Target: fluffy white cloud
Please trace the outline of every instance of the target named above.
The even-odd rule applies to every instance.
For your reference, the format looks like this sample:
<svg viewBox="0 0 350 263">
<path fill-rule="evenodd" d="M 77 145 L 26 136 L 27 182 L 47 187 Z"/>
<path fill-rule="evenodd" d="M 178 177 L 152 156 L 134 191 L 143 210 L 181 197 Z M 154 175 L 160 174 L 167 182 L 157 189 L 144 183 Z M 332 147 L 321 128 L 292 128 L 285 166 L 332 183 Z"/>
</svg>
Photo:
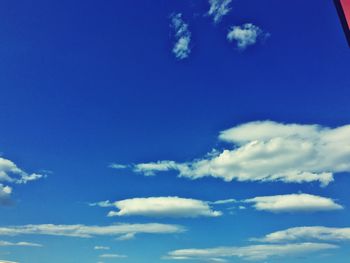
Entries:
<svg viewBox="0 0 350 263">
<path fill-rule="evenodd" d="M 310 227 L 297 227 L 271 233 L 262 238 L 252 239 L 254 241 L 267 242 L 272 243 L 276 243 L 296 241 L 303 240 L 317 240 L 330 242 L 331 241 L 350 241 L 350 228 L 335 228 L 319 226 L 314 226 Z"/>
<path fill-rule="evenodd" d="M 0 263 L 19 263 L 17 262 L 4 260 L 0 260 Z"/>
<path fill-rule="evenodd" d="M 223 16 L 227 15 L 230 11 L 231 10 L 230 5 L 232 1 L 233 0 L 209 0 L 210 8 L 208 12 L 208 15 L 212 16 L 215 23 L 216 23 L 220 22 Z"/>
<path fill-rule="evenodd" d="M 4 241 L 0 241 L 0 247 L 9 246 L 27 247 L 42 247 L 42 245 L 37 243 L 25 242 L 12 242 Z"/>
<path fill-rule="evenodd" d="M 253 203 L 256 210 L 262 211 L 266 211 L 278 213 L 283 212 L 309 212 L 324 211 L 339 210 L 344 208 L 340 205 L 335 203 L 332 199 L 313 195 L 307 194 L 290 194 L 286 195 L 266 196 L 257 197 L 250 199 L 245 200 L 244 202 L 249 203 Z"/>
<path fill-rule="evenodd" d="M 112 236 L 121 237 L 124 235 L 134 235 L 143 233 L 146 234 L 162 234 L 181 233 L 187 230 L 183 227 L 178 225 L 151 223 L 146 224 L 119 224 L 107 226 L 96 226 L 74 225 L 55 225 L 51 224 L 35 225 L 14 226 L 8 227 L 0 227 L 0 235 L 14 236 L 19 235 L 43 235 L 64 236 L 71 237 L 88 238 L 96 236 Z"/>
<path fill-rule="evenodd" d="M 227 39 L 231 42 L 236 41 L 238 49 L 243 50 L 247 48 L 247 47 L 255 44 L 259 39 L 263 39 L 269 36 L 269 34 L 264 33 L 262 29 L 255 25 L 250 23 L 247 23 L 240 26 L 232 26 L 229 31 L 227 35 Z"/>
<path fill-rule="evenodd" d="M 287 183 L 319 182 L 324 187 L 334 180 L 333 174 L 340 172 L 350 172 L 350 125 L 339 127 L 333 129 L 316 125 L 283 124 L 270 121 L 258 121 L 237 126 L 231 129 L 222 132 L 218 138 L 232 145 L 227 149 L 211 153 L 201 159 L 197 159 L 192 162 L 178 163 L 171 161 L 162 161 L 138 164 L 133 167 L 135 172 L 140 172 L 146 175 L 153 175 L 159 172 L 174 170 L 179 172 L 179 176 L 194 179 L 202 178 L 208 176 L 222 179 L 226 181 L 253 181 L 268 182 L 279 181 Z"/>
<path fill-rule="evenodd" d="M 338 246 L 332 244 L 320 243 L 296 243 L 294 244 L 287 244 L 279 245 L 271 244 L 246 246 L 242 247 L 221 247 L 205 249 L 187 249 L 177 250 L 169 252 L 166 258 L 170 259 L 185 260 L 207 260 L 212 261 L 219 260 L 223 260 L 226 258 L 237 257 L 246 260 L 250 260 L 255 261 L 268 259 L 272 257 L 285 257 L 298 256 L 310 253 L 326 250 L 338 248 Z"/>
<path fill-rule="evenodd" d="M 223 215 L 221 212 L 212 210 L 208 203 L 204 201 L 193 199 L 174 197 L 149 197 L 147 198 L 135 198 L 118 201 L 114 202 L 114 206 L 120 210 L 118 211 L 113 211 L 109 212 L 108 216 L 138 216 L 161 217 L 198 217 L 202 216 L 209 217 L 215 217 Z"/>
<path fill-rule="evenodd" d="M 191 33 L 188 28 L 188 24 L 184 22 L 181 12 L 177 14 L 171 16 L 171 27 L 174 29 L 175 33 L 175 37 L 176 41 L 172 50 L 177 59 L 184 59 L 188 57 L 191 52 L 190 44 L 191 40 Z"/>
<path fill-rule="evenodd" d="M 103 258 L 109 258 L 113 259 L 122 258 L 127 258 L 127 257 L 126 255 L 114 254 L 103 254 L 98 257 Z"/>
</svg>

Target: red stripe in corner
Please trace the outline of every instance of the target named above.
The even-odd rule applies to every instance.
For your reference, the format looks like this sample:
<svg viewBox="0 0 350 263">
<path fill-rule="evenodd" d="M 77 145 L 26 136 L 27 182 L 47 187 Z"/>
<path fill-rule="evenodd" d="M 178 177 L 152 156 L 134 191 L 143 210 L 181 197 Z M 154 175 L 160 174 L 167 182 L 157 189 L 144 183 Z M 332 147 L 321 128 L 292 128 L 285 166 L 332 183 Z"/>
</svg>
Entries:
<svg viewBox="0 0 350 263">
<path fill-rule="evenodd" d="M 350 29 L 350 0 L 340 0 L 341 5 L 344 13 L 345 17 L 348 27 L 349 31 Z"/>
</svg>

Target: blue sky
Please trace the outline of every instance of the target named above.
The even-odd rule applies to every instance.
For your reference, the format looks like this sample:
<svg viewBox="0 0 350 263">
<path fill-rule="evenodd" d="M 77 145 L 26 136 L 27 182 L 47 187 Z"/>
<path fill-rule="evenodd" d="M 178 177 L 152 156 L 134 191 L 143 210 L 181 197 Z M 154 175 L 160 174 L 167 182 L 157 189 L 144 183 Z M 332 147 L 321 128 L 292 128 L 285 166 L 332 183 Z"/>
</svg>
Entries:
<svg viewBox="0 0 350 263">
<path fill-rule="evenodd" d="M 347 263 L 350 238 L 348 187 L 350 183 L 350 137 L 349 78 L 350 52 L 332 1 L 223 0 L 183 1 L 36 1 L 25 2 L 3 1 L 0 5 L 0 30 L 2 38 L 0 46 L 0 124 L 0 262 L 40 263 L 113 262 L 139 263 L 146 262 L 324 262 Z"/>
</svg>

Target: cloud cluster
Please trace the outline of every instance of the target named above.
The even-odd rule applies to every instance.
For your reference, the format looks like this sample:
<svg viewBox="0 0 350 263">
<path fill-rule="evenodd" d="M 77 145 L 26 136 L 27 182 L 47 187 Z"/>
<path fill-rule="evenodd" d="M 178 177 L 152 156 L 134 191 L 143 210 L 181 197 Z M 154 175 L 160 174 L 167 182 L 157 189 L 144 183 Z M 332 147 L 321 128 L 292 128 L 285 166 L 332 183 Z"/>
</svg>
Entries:
<svg viewBox="0 0 350 263">
<path fill-rule="evenodd" d="M 267 211 L 276 213 L 287 212 L 309 212 L 326 211 L 339 210 L 344 208 L 332 200 L 333 199 L 313 195 L 307 194 L 291 194 L 287 195 L 265 196 L 257 197 L 245 200 L 244 202 L 249 203 L 253 203 L 256 210 L 263 211 Z"/>
<path fill-rule="evenodd" d="M 297 227 L 271 233 L 262 238 L 256 238 L 251 240 L 255 241 L 273 243 L 279 243 L 304 240 L 315 240 L 331 242 L 338 241 L 350 241 L 350 228 L 335 228 L 320 226 L 313 226 L 311 227 Z"/>
<path fill-rule="evenodd" d="M 172 50 L 172 51 L 176 57 L 177 58 L 181 60 L 187 58 L 191 52 L 191 46 L 190 48 L 191 38 L 191 32 L 189 31 L 188 24 L 184 22 L 183 18 L 181 13 L 179 13 L 171 16 L 171 26 L 173 29 L 175 33 L 175 37 L 176 41 Z"/>
<path fill-rule="evenodd" d="M 62 236 L 84 238 L 89 238 L 99 236 L 112 236 L 119 237 L 122 241 L 126 235 L 128 237 L 138 234 L 166 234 L 181 233 L 187 230 L 183 227 L 178 225 L 151 223 L 147 224 L 120 224 L 105 226 L 97 226 L 75 225 L 55 225 L 51 224 L 33 225 L 16 226 L 4 227 L 0 227 L 0 236 L 33 235 L 43 235 Z"/>
<path fill-rule="evenodd" d="M 0 157 L 0 205 L 8 204 L 10 201 L 10 197 L 12 193 L 12 187 L 8 185 L 4 185 L 3 183 L 10 184 L 25 184 L 31 181 L 34 181 L 45 177 L 45 175 L 34 173 L 30 174 L 19 168 L 15 163 L 10 160 Z"/>
<path fill-rule="evenodd" d="M 232 0 L 209 0 L 210 8 L 208 12 L 208 15 L 212 16 L 214 22 L 216 23 L 220 22 L 223 16 L 227 15 L 230 11 L 231 10 L 230 5 L 231 4 Z"/>
<path fill-rule="evenodd" d="M 111 210 L 108 214 L 109 217 L 120 216 L 135 216 L 158 217 L 188 218 L 205 217 L 218 217 L 222 215 L 223 211 L 214 210 L 213 207 L 231 204 L 237 205 L 240 210 L 246 209 L 246 204 L 252 204 L 253 208 L 259 211 L 264 211 L 276 213 L 291 212 L 308 212 L 331 211 L 344 209 L 343 207 L 330 198 L 307 194 L 300 193 L 298 194 L 292 194 L 269 196 L 260 196 L 243 200 L 230 199 L 214 201 L 206 201 L 188 198 L 172 197 L 156 197 L 134 198 L 122 200 L 114 202 L 108 201 L 104 201 L 90 204 L 90 206 L 97 206 L 105 208 L 116 207 L 118 211 Z"/>
<path fill-rule="evenodd" d="M 264 39 L 270 35 L 268 34 L 263 32 L 263 30 L 257 26 L 251 23 L 247 23 L 240 26 L 232 26 L 229 31 L 227 35 L 227 38 L 229 42 L 235 41 L 237 44 L 238 49 L 243 50 L 244 50 L 249 46 L 253 45 L 260 39 Z"/>
<path fill-rule="evenodd" d="M 221 212 L 212 210 L 208 203 L 200 200 L 176 197 L 150 197 L 146 198 L 135 198 L 117 201 L 110 205 L 116 207 L 120 211 L 110 211 L 107 215 L 111 217 L 114 216 L 137 216 L 160 217 L 202 217 L 200 216 L 209 217 L 215 217 L 223 215 Z M 106 203 L 110 203 L 109 201 L 97 203 L 103 207 Z"/>
<path fill-rule="evenodd" d="M 284 245 L 274 244 L 257 245 L 238 247 L 220 247 L 204 249 L 182 249 L 169 252 L 165 258 L 177 260 L 194 260 L 217 261 L 224 262 L 225 259 L 234 257 L 246 260 L 256 261 L 268 259 L 272 257 L 299 256 L 305 254 L 339 248 L 336 245 L 324 243 L 296 243 L 292 244 L 282 244 Z"/>
<path fill-rule="evenodd" d="M 220 133 L 219 139 L 227 143 L 229 147 L 220 151 L 216 151 L 202 158 L 191 162 L 179 163 L 170 160 L 136 164 L 132 169 L 147 176 L 162 172 L 174 170 L 179 172 L 179 176 L 196 179 L 210 176 L 228 181 L 237 180 L 237 181 L 268 182 L 300 183 L 319 182 L 322 186 L 326 186 L 334 180 L 333 173 L 350 172 L 350 124 L 333 129 L 316 125 L 284 124 L 271 121 L 256 121 L 237 126 Z"/>
</svg>

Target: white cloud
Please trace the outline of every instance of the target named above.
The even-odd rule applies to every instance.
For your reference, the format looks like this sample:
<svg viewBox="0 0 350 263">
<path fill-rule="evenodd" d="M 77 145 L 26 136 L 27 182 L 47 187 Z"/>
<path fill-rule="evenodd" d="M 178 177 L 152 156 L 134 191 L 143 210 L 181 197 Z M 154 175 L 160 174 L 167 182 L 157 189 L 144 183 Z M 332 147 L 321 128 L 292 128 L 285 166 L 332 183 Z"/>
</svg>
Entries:
<svg viewBox="0 0 350 263">
<path fill-rule="evenodd" d="M 129 166 L 126 165 L 114 163 L 111 164 L 107 167 L 114 169 L 125 169 Z"/>
<path fill-rule="evenodd" d="M 313 226 L 309 227 L 297 227 L 271 233 L 262 238 L 252 239 L 254 241 L 267 242 L 272 243 L 276 243 L 296 241 L 303 240 L 317 240 L 330 242 L 333 241 L 350 241 L 350 228 L 335 228 L 319 226 Z"/>
<path fill-rule="evenodd" d="M 0 263 L 20 263 L 18 262 L 10 261 L 4 260 L 0 260 Z"/>
<path fill-rule="evenodd" d="M 0 184 L 0 204 L 4 204 L 8 203 L 9 200 L 12 193 L 12 188 L 8 186 L 4 186 L 3 184 Z"/>
<path fill-rule="evenodd" d="M 95 245 L 94 250 L 110 250 L 110 247 L 106 246 L 96 246 Z"/>
<path fill-rule="evenodd" d="M 263 39 L 269 36 L 269 34 L 264 33 L 262 29 L 261 29 L 257 26 L 250 23 L 247 23 L 240 26 L 232 26 L 229 31 L 227 35 L 227 39 L 231 42 L 236 41 L 238 49 L 243 50 L 247 48 L 247 47 L 255 44 L 259 39 Z"/>
<path fill-rule="evenodd" d="M 298 256 L 321 251 L 325 250 L 334 249 L 338 248 L 338 246 L 332 244 L 320 243 L 298 243 L 294 244 L 289 244 L 277 245 L 273 244 L 257 245 L 238 247 L 221 247 L 205 249 L 187 249 L 177 250 L 169 252 L 166 258 L 170 259 L 185 260 L 206 260 L 219 259 L 223 260 L 226 258 L 236 257 L 245 260 L 250 260 L 255 261 L 264 260 L 268 259 L 272 257 L 285 257 Z"/>
<path fill-rule="evenodd" d="M 16 243 L 12 242 L 4 241 L 0 241 L 0 247 L 9 246 L 27 247 L 42 247 L 42 245 L 37 243 L 25 242 L 14 242 Z"/>
<path fill-rule="evenodd" d="M 181 12 L 177 14 L 171 16 L 171 27 L 174 29 L 175 33 L 175 37 L 176 41 L 172 50 L 177 59 L 184 59 L 188 57 L 191 52 L 190 44 L 191 40 L 191 33 L 188 28 L 188 24 L 184 22 Z"/>
<path fill-rule="evenodd" d="M 114 254 L 103 254 L 98 257 L 103 258 L 110 258 L 114 259 L 119 258 L 127 258 L 127 257 L 126 255 Z"/>
<path fill-rule="evenodd" d="M 120 224 L 105 226 L 97 226 L 75 225 L 55 225 L 51 224 L 33 225 L 16 226 L 6 227 L 0 227 L 0 235 L 14 236 L 19 235 L 46 235 L 61 236 L 85 238 L 89 238 L 97 236 L 113 236 L 117 237 L 130 234 L 134 235 L 139 234 L 164 234 L 181 233 L 187 230 L 184 227 L 177 225 L 150 223 L 147 224 Z"/>
<path fill-rule="evenodd" d="M 222 17 L 226 15 L 230 12 L 231 8 L 230 7 L 230 2 L 231 4 L 232 0 L 209 0 L 210 8 L 208 12 L 208 15 L 212 16 L 215 23 L 217 23 L 221 21 Z"/>
<path fill-rule="evenodd" d="M 138 164 L 133 167 L 134 171 L 149 175 L 172 170 L 178 171 L 180 177 L 195 179 L 209 176 L 225 180 L 272 182 L 279 181 L 287 183 L 295 183 L 318 182 L 324 187 L 334 180 L 333 173 L 350 172 L 350 125 L 339 127 L 333 129 L 316 125 L 283 124 L 270 121 L 258 121 L 237 126 L 228 130 L 221 132 L 219 139 L 231 144 L 229 148 L 209 154 L 201 159 L 197 159 L 191 162 L 179 163 L 172 161 L 162 161 Z"/>
<path fill-rule="evenodd" d="M 220 200 L 212 202 L 209 203 L 216 205 L 221 205 L 233 203 L 237 203 L 237 200 L 233 199 L 226 199 L 224 200 Z"/>
<path fill-rule="evenodd" d="M 202 216 L 209 217 L 215 217 L 223 215 L 221 212 L 212 210 L 208 203 L 204 201 L 193 199 L 174 197 L 149 197 L 147 198 L 135 198 L 118 201 L 114 202 L 114 206 L 120 210 L 118 211 L 113 211 L 109 212 L 108 216 L 138 216 L 161 217 L 198 217 Z"/>
<path fill-rule="evenodd" d="M 265 196 L 257 197 L 245 200 L 244 202 L 249 203 L 253 203 L 256 210 L 262 211 L 266 211 L 278 213 L 283 212 L 309 212 L 324 211 L 339 210 L 344 208 L 332 200 L 333 199 L 313 195 L 307 194 L 286 194 L 288 195 Z"/>
<path fill-rule="evenodd" d="M 18 167 L 15 163 L 7 159 L 0 157 L 0 205 L 5 205 L 11 202 L 10 198 L 12 193 L 12 186 L 2 184 L 1 182 L 8 184 L 25 184 L 31 181 L 36 181 L 46 176 L 44 175 L 35 173 L 29 174 L 23 170 Z"/>
<path fill-rule="evenodd" d="M 28 183 L 26 182 L 37 180 L 43 177 L 45 176 L 43 175 L 37 174 L 35 173 L 29 174 L 21 169 L 17 167 L 17 165 L 13 162 L 7 159 L 0 157 L 0 182 L 23 184 Z"/>
<path fill-rule="evenodd" d="M 108 200 L 104 201 L 102 201 L 94 203 L 89 203 L 89 206 L 93 206 L 106 207 L 112 207 L 115 205 Z"/>
</svg>

